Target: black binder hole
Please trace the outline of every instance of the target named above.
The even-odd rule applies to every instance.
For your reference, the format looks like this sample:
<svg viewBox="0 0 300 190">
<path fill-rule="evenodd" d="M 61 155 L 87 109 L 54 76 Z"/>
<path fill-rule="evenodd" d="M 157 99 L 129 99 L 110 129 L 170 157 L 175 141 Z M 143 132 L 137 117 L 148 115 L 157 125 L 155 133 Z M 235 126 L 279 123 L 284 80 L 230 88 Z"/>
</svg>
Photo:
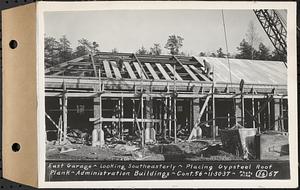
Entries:
<svg viewBox="0 0 300 190">
<path fill-rule="evenodd" d="M 20 149 L 21 148 L 20 144 L 16 143 L 15 142 L 12 146 L 12 150 L 15 152 L 18 152 Z"/>
<path fill-rule="evenodd" d="M 17 41 L 15 40 L 11 40 L 9 44 L 9 45 L 11 49 L 15 49 L 18 45 Z"/>
</svg>

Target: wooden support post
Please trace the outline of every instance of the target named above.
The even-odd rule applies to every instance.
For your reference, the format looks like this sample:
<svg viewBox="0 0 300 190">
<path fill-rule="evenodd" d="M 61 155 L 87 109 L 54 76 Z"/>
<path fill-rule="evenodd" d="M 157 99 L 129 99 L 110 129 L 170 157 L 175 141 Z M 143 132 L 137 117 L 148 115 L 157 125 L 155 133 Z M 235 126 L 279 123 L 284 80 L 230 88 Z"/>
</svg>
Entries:
<svg viewBox="0 0 300 190">
<path fill-rule="evenodd" d="M 125 98 L 121 97 L 121 118 L 124 118 L 124 99 Z M 124 125 L 122 121 L 121 123 L 121 140 L 124 140 L 124 136 L 123 131 L 124 133 L 123 129 L 124 131 Z"/>
<path fill-rule="evenodd" d="M 268 101 L 267 104 L 267 113 L 268 125 L 267 126 L 268 130 L 271 130 L 271 112 L 270 108 L 271 110 L 270 105 L 270 101 Z"/>
<path fill-rule="evenodd" d="M 230 113 L 227 113 L 227 127 L 230 128 Z"/>
<path fill-rule="evenodd" d="M 174 119 L 174 142 L 177 143 L 177 119 L 176 115 L 177 109 L 176 101 L 175 92 L 174 94 L 173 101 L 174 101 L 173 105 L 173 109 L 174 117 L 173 115 Z"/>
<path fill-rule="evenodd" d="M 197 98 L 192 100 L 193 104 L 192 111 L 193 109 L 193 119 L 191 129 L 190 131 L 192 131 L 193 127 L 195 127 L 195 124 L 202 122 L 197 120 L 199 120 L 200 117 L 200 120 L 201 120 L 200 116 L 199 118 L 201 108 L 200 104 L 200 100 L 201 99 Z"/>
<path fill-rule="evenodd" d="M 236 124 L 238 124 L 242 125 L 242 103 L 241 98 L 238 98 L 234 100 L 235 102 L 235 114 Z"/>
<path fill-rule="evenodd" d="M 169 132 L 169 137 L 171 137 L 171 135 L 172 127 L 171 129 L 172 123 L 172 112 L 171 114 L 172 102 L 171 97 L 169 97 L 169 99 L 168 103 L 169 101 L 168 105 L 167 110 L 168 108 L 168 123 L 169 127 L 168 134 Z"/>
<path fill-rule="evenodd" d="M 216 109 L 214 93 L 214 86 L 213 84 L 212 95 L 212 105 L 213 103 L 212 107 L 213 111 L 212 109 L 213 113 L 213 119 L 212 123 L 213 121 L 212 128 L 212 135 L 214 142 L 216 139 Z"/>
<path fill-rule="evenodd" d="M 255 113 L 255 103 L 254 98 L 251 99 L 252 103 L 252 114 L 254 117 Z M 255 120 L 253 120 L 252 123 L 252 127 L 255 128 L 256 128 L 255 124 Z"/>
<path fill-rule="evenodd" d="M 145 140 L 144 136 L 145 134 L 144 123 L 143 119 L 144 121 L 144 106 L 143 97 L 143 93 L 141 96 L 141 128 L 142 126 L 141 141 L 143 142 L 141 142 L 143 149 L 145 145 Z"/>
<path fill-rule="evenodd" d="M 244 102 L 244 96 L 242 91 L 241 93 L 241 121 L 243 128 L 245 125 L 245 116 L 244 105 L 245 107 Z"/>
<path fill-rule="evenodd" d="M 280 116 L 281 120 L 279 121 L 281 121 L 280 125 L 281 123 L 280 127 L 280 131 L 284 131 L 284 126 L 283 111 L 283 104 L 284 102 L 282 97 L 280 100 Z"/>
<path fill-rule="evenodd" d="M 260 128 L 261 120 L 261 113 L 258 113 L 258 133 L 262 132 L 261 131 L 261 126 Z M 257 105 L 259 111 L 260 109 L 260 101 L 258 99 Z"/>
<path fill-rule="evenodd" d="M 274 129 L 275 131 L 279 131 L 282 125 L 280 124 L 282 123 L 281 120 L 282 122 L 281 118 L 282 120 L 281 113 L 281 100 L 279 99 L 274 99 L 274 121 L 275 119 L 274 124 Z"/>
<path fill-rule="evenodd" d="M 209 119 L 209 110 L 210 112 L 209 106 L 209 102 L 208 105 L 206 107 L 205 122 L 206 121 L 210 120 Z"/>
<path fill-rule="evenodd" d="M 177 92 L 176 85 L 176 64 L 174 64 L 173 67 L 173 111 L 174 127 L 174 141 L 176 144 L 177 140 L 177 124 L 176 119 L 177 121 L 176 114 L 176 110 L 177 112 L 176 105 L 176 92 L 177 94 L 176 90 Z M 178 60 L 175 56 L 173 57 Z"/>
<path fill-rule="evenodd" d="M 118 101 L 118 109 L 117 109 L 119 121 L 118 124 L 118 138 L 121 139 L 121 98 L 119 98 Z"/>
<path fill-rule="evenodd" d="M 168 109 L 167 105 L 168 101 L 167 102 L 167 97 L 165 97 L 164 100 L 164 116 L 163 118 L 164 122 L 163 127 L 164 125 L 163 131 L 164 135 L 163 133 L 164 137 L 165 140 L 167 135 L 166 129 L 167 131 L 168 117 L 168 113 L 167 115 L 168 111 L 167 109 Z"/>
<path fill-rule="evenodd" d="M 210 95 L 208 95 L 205 100 L 204 104 L 203 104 L 198 116 L 197 117 L 196 123 L 194 125 L 195 128 L 201 121 L 202 116 L 206 107 L 208 106 L 210 98 L 213 97 L 212 94 Z M 199 109 L 200 107 L 200 102 L 199 104 Z M 211 89 L 210 94 L 212 91 Z"/>
<path fill-rule="evenodd" d="M 130 130 L 132 133 L 131 129 L 134 129 L 135 125 L 135 121 L 134 121 L 136 117 L 135 112 L 135 99 L 131 100 L 133 101 L 133 107 L 132 118 L 134 119 L 132 123 L 132 127 L 130 127 Z"/>
<path fill-rule="evenodd" d="M 162 99 L 160 99 L 158 103 L 159 117 L 159 118 L 161 122 L 159 124 L 159 132 L 158 132 L 161 136 L 163 129 L 162 131 L 163 121 L 164 123 L 163 118 L 163 106 Z"/>
<path fill-rule="evenodd" d="M 155 136 L 156 130 L 154 133 L 154 121 L 152 120 L 152 122 L 146 122 L 145 125 L 145 143 L 151 143 L 155 142 Z M 144 104 L 145 110 L 145 119 L 151 119 L 149 120 L 154 119 L 153 116 L 154 116 L 153 109 L 153 99 L 151 97 L 147 96 L 145 98 L 145 106 Z"/>
<path fill-rule="evenodd" d="M 194 108 L 193 99 L 189 99 L 190 103 L 190 112 L 189 127 L 189 131 L 190 133 L 193 127 L 194 115 Z"/>
<path fill-rule="evenodd" d="M 95 76 L 96 78 L 97 76 L 97 72 L 94 60 L 93 54 L 91 51 L 90 56 L 91 60 L 94 72 Z M 102 76 L 100 74 L 102 73 L 99 73 L 100 78 Z"/>
<path fill-rule="evenodd" d="M 60 116 L 59 121 L 59 144 L 63 143 L 62 142 L 63 135 L 62 131 L 62 127 L 63 121 L 62 120 L 62 116 Z"/>
<path fill-rule="evenodd" d="M 60 118 L 59 133 L 59 144 L 62 144 L 63 140 L 63 102 L 62 98 L 63 97 L 59 98 L 60 112 L 61 113 Z"/>
<path fill-rule="evenodd" d="M 62 99 L 63 109 L 63 134 L 64 132 L 63 138 L 63 142 L 66 143 L 67 141 L 67 120 L 68 122 L 67 115 L 68 115 L 67 112 L 67 101 L 66 90 L 66 86 L 64 82 L 63 85 L 63 95 Z"/>
</svg>

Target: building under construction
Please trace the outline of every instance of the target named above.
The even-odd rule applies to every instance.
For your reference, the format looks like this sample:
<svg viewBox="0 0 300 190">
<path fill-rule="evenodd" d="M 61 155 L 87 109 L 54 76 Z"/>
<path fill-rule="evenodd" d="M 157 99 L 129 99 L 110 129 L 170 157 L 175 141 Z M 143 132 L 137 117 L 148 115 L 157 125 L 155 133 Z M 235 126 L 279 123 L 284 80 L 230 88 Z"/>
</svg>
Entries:
<svg viewBox="0 0 300 190">
<path fill-rule="evenodd" d="M 66 141 L 71 130 L 79 130 L 90 135 L 94 146 L 105 144 L 109 135 L 121 140 L 136 139 L 143 146 L 149 143 L 162 143 L 167 140 L 175 143 L 179 141 L 190 140 L 194 129 L 200 126 L 202 133 L 195 137 L 214 141 L 220 139 L 220 131 L 239 125 L 245 128 L 255 128 L 259 133 L 265 131 L 288 131 L 287 95 L 287 69 L 283 62 L 204 57 L 188 56 L 156 55 L 139 55 L 131 53 L 109 53 L 101 52 L 92 56 L 88 55 L 50 67 L 45 68 L 45 91 L 47 140 L 57 140 L 61 142 Z"/>
</svg>

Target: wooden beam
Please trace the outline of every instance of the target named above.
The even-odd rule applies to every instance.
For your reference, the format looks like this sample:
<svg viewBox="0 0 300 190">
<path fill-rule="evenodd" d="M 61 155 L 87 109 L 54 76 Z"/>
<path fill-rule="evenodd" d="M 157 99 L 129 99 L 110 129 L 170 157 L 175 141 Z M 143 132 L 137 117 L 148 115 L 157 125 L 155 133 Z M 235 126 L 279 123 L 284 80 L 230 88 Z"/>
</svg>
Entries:
<svg viewBox="0 0 300 190">
<path fill-rule="evenodd" d="M 106 60 L 103 61 L 104 68 L 106 75 L 108 78 L 112 78 L 112 75 L 110 66 L 108 61 Z"/>
<path fill-rule="evenodd" d="M 133 56 L 138 63 L 139 66 L 141 70 L 141 73 L 143 73 L 145 77 L 145 79 L 148 79 L 147 73 L 145 71 L 142 65 L 142 64 L 139 59 L 134 52 Z"/>
<path fill-rule="evenodd" d="M 172 102 L 171 97 L 168 97 L 169 101 L 168 108 L 167 106 L 168 112 L 168 117 L 169 131 L 169 137 L 171 137 L 172 133 L 171 134 L 172 130 L 172 116 L 171 112 L 172 106 Z"/>
<path fill-rule="evenodd" d="M 177 115 L 177 109 L 176 98 L 174 95 L 173 100 L 174 100 L 173 105 L 173 111 L 174 117 L 173 115 L 174 119 L 174 142 L 177 143 L 177 118 L 176 113 Z"/>
<path fill-rule="evenodd" d="M 145 143 L 145 133 L 144 118 L 144 102 L 143 93 L 141 96 L 141 128 L 142 126 L 141 141 L 142 141 L 141 144 L 144 149 Z"/>
<path fill-rule="evenodd" d="M 123 62 L 128 73 L 131 79 L 137 79 L 137 78 L 132 69 L 129 63 L 127 62 Z"/>
<path fill-rule="evenodd" d="M 101 96 L 107 98 L 117 98 L 121 97 L 128 98 L 139 98 L 140 96 L 139 94 L 133 93 L 120 93 L 106 92 L 101 95 Z M 75 93 L 70 93 L 72 92 L 68 93 L 67 94 L 68 97 L 98 97 L 100 93 L 95 92 Z M 177 97 L 180 98 L 206 98 L 209 93 L 201 94 L 181 93 L 182 94 L 179 93 Z M 231 94 L 215 94 L 215 98 L 226 99 L 230 99 L 234 98 L 235 99 L 240 98 L 235 95 Z M 144 94 L 144 96 L 149 96 L 159 98 L 163 98 L 169 96 L 170 96 L 170 94 L 164 93 L 150 93 L 148 94 Z M 60 97 L 62 96 L 62 92 L 45 92 L 45 96 L 48 97 Z M 244 98 L 262 99 L 267 97 L 267 95 L 254 95 L 256 96 L 248 95 L 244 95 Z M 274 98 L 280 98 L 287 99 L 287 96 L 274 96 Z"/>
<path fill-rule="evenodd" d="M 215 142 L 216 139 L 216 135 L 217 131 L 215 130 L 217 130 L 216 121 L 216 102 L 214 93 L 212 93 L 212 111 L 213 111 L 212 115 L 213 119 L 212 124 L 212 137 Z M 214 84 L 212 87 L 212 91 L 214 92 Z"/>
<path fill-rule="evenodd" d="M 174 72 L 174 68 L 169 64 L 166 64 L 167 68 L 173 73 L 171 74 L 175 74 L 175 78 L 178 80 L 183 80 L 178 74 L 175 70 Z"/>
<path fill-rule="evenodd" d="M 65 94 L 66 88 L 65 83 L 63 83 L 63 88 L 64 92 L 62 98 L 62 104 L 63 120 L 63 142 L 66 143 L 67 141 L 67 128 L 68 126 L 67 121 L 68 121 L 67 117 L 68 113 L 67 108 L 67 99 L 66 92 Z"/>
<path fill-rule="evenodd" d="M 211 81 L 208 77 L 203 74 L 202 73 L 201 71 L 197 69 L 194 65 L 189 65 L 189 67 L 195 71 L 198 75 L 206 81 Z"/>
<path fill-rule="evenodd" d="M 114 61 L 110 61 L 112 67 L 115 75 L 117 79 L 121 79 L 122 77 L 118 67 L 117 66 L 116 62 Z"/>
<path fill-rule="evenodd" d="M 206 98 L 204 102 L 204 104 L 203 104 L 198 117 L 195 123 L 194 124 L 193 128 L 198 126 L 201 122 L 201 119 L 205 110 L 208 106 L 209 101 L 211 97 L 212 96 L 206 96 Z M 193 129 L 192 131 L 191 129 L 191 133 L 188 139 L 188 141 L 192 140 L 193 135 L 192 134 Z M 212 89 L 211 89 L 209 93 L 213 92 L 212 91 Z"/>
<path fill-rule="evenodd" d="M 200 81 L 196 75 L 190 70 L 188 66 L 183 64 L 181 61 L 181 60 L 178 59 L 177 56 L 173 55 L 175 56 L 173 56 L 175 60 L 176 60 L 178 64 L 182 66 L 187 72 L 190 77 L 194 80 L 196 81 Z"/>
<path fill-rule="evenodd" d="M 93 88 L 94 85 L 98 85 L 98 79 L 94 77 L 86 77 L 82 78 L 69 76 L 45 76 L 45 84 L 46 88 L 50 86 L 51 87 L 56 84 L 56 87 L 61 87 L 63 80 L 68 85 L 74 84 L 78 89 L 81 84 L 86 88 Z M 287 85 L 257 84 L 244 84 L 245 92 L 250 92 L 252 88 L 255 88 L 257 93 L 261 93 L 262 92 L 271 94 L 273 88 L 276 88 L 276 93 L 286 94 L 287 90 Z M 128 86 L 132 85 L 133 86 L 139 82 L 140 82 L 140 79 L 126 79 L 118 80 L 106 79 L 102 77 L 104 85 L 113 86 L 117 86 L 124 85 Z M 206 87 L 210 88 L 212 84 L 212 81 L 177 81 L 177 87 L 184 86 L 189 86 L 202 87 L 206 88 Z M 161 81 L 153 80 L 144 80 L 144 84 L 148 86 L 161 86 L 165 87 L 169 82 L 171 86 L 170 81 L 159 80 Z M 224 88 L 230 84 L 228 83 L 220 83 L 220 82 L 215 85 L 216 88 Z M 229 85 L 237 89 L 239 88 L 239 83 L 234 83 Z"/>
<path fill-rule="evenodd" d="M 254 100 L 256 99 L 252 98 L 251 100 L 252 106 L 252 113 L 253 117 L 255 113 L 255 101 Z M 252 126 L 254 128 L 256 128 L 255 123 L 255 122 L 253 119 Z"/>
<path fill-rule="evenodd" d="M 90 56 L 91 60 L 94 72 L 95 77 L 97 77 L 97 72 L 95 63 L 92 51 L 90 54 Z"/>
<path fill-rule="evenodd" d="M 58 129 L 58 131 L 62 132 L 60 127 L 58 123 L 57 125 L 54 120 L 45 112 L 46 117 L 50 120 L 53 125 Z"/>
<path fill-rule="evenodd" d="M 121 117 L 119 118 L 124 118 L 124 99 L 125 98 L 121 97 Z M 124 140 L 124 126 L 122 121 L 121 126 L 121 140 Z"/>
<path fill-rule="evenodd" d="M 166 80 L 171 80 L 171 79 L 160 63 L 156 63 L 156 65 L 163 76 Z"/>
<path fill-rule="evenodd" d="M 140 66 L 138 62 L 133 62 L 134 67 L 135 67 L 140 78 L 145 79 L 146 79 L 146 77 Z"/>
<path fill-rule="evenodd" d="M 60 70 L 65 67 L 71 65 L 68 63 L 73 62 L 78 62 L 84 59 L 85 56 L 80 56 L 82 57 L 79 57 L 75 59 L 68 61 L 64 62 L 54 66 L 55 67 L 52 67 L 45 69 L 45 74 L 49 73 L 54 68 L 59 68 Z"/>
<path fill-rule="evenodd" d="M 195 81 L 200 81 L 196 75 L 191 71 L 187 65 L 183 65 L 183 67 L 188 73 Z"/>
<path fill-rule="evenodd" d="M 150 63 L 145 63 L 146 66 L 153 77 L 154 79 L 159 80 L 160 80 L 160 79 L 153 68 Z"/>
</svg>

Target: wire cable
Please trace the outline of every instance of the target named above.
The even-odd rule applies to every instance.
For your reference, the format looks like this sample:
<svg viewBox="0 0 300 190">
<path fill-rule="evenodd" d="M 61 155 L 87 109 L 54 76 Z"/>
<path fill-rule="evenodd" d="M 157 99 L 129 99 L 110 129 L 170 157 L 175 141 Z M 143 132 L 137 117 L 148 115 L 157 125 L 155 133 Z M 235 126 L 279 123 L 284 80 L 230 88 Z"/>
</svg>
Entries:
<svg viewBox="0 0 300 190">
<path fill-rule="evenodd" d="M 228 65 L 229 67 L 229 73 L 230 83 L 232 87 L 232 80 L 231 71 L 231 67 L 228 55 L 229 55 L 228 47 L 228 43 L 226 29 L 225 21 L 224 16 L 223 10 L 221 10 L 222 16 L 223 25 L 224 33 L 225 41 L 226 49 L 227 57 L 226 55 Z"/>
<path fill-rule="evenodd" d="M 223 24 L 224 34 L 226 49 L 227 56 L 226 56 L 229 69 L 229 74 L 231 89 L 232 87 L 232 81 L 231 70 L 231 66 L 230 61 L 228 55 L 229 57 L 228 44 L 226 29 L 226 26 L 225 22 L 224 13 L 222 9 L 221 11 Z M 236 111 L 235 99 L 233 97 L 233 107 L 235 113 Z M 230 89 L 229 92 L 230 94 Z"/>
</svg>

